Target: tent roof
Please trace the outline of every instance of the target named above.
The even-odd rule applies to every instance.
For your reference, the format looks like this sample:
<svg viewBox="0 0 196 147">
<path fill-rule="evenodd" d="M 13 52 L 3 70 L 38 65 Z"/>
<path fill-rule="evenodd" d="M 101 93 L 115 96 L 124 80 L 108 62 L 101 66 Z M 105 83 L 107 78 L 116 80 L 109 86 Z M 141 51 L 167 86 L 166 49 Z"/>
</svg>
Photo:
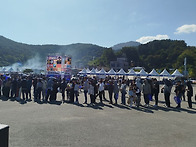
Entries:
<svg viewBox="0 0 196 147">
<path fill-rule="evenodd" d="M 128 75 L 136 75 L 135 71 L 132 69 L 131 68 L 127 74 Z"/>
<path fill-rule="evenodd" d="M 159 75 L 154 68 L 149 74 L 151 76 L 159 76 Z"/>
<path fill-rule="evenodd" d="M 171 76 L 165 68 L 160 74 L 162 76 Z"/>
<path fill-rule="evenodd" d="M 147 76 L 148 74 L 146 71 L 145 72 L 143 68 L 138 74 L 142 76 Z"/>
<path fill-rule="evenodd" d="M 111 70 L 106 73 L 109 75 L 116 75 L 116 73 L 113 68 Z"/>
<path fill-rule="evenodd" d="M 96 70 L 94 68 L 88 73 L 91 74 L 96 74 Z"/>
<path fill-rule="evenodd" d="M 102 68 L 101 70 L 96 73 L 100 75 L 105 75 L 106 73 L 106 71 Z"/>
<path fill-rule="evenodd" d="M 180 77 L 183 76 L 178 70 L 177 68 L 172 74 L 172 76 Z"/>
<path fill-rule="evenodd" d="M 88 67 L 86 70 L 87 73 L 90 73 L 90 71 Z"/>
<path fill-rule="evenodd" d="M 13 71 L 13 70 L 12 66 L 8 71 Z"/>
<path fill-rule="evenodd" d="M 80 74 L 86 74 L 87 72 L 85 68 L 83 70 L 78 73 Z"/>
<path fill-rule="evenodd" d="M 119 70 L 120 71 L 115 74 L 119 75 L 126 75 L 126 73 L 122 68 Z"/>
<path fill-rule="evenodd" d="M 95 71 L 98 72 L 100 71 L 96 68 Z"/>
</svg>

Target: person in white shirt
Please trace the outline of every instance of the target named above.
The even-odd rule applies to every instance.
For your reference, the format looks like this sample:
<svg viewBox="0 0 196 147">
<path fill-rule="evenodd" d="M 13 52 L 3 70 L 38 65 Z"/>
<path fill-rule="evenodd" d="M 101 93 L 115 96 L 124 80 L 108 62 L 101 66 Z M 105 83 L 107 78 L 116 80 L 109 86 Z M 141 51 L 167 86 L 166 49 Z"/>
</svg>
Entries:
<svg viewBox="0 0 196 147">
<path fill-rule="evenodd" d="M 95 95 L 93 83 L 91 80 L 89 83 L 89 87 L 88 92 L 90 96 L 91 103 L 89 104 L 91 104 L 95 103 Z"/>
<path fill-rule="evenodd" d="M 102 79 L 99 81 L 98 88 L 99 93 L 100 103 L 103 103 L 102 98 L 103 98 L 104 88 L 104 84 Z"/>
</svg>

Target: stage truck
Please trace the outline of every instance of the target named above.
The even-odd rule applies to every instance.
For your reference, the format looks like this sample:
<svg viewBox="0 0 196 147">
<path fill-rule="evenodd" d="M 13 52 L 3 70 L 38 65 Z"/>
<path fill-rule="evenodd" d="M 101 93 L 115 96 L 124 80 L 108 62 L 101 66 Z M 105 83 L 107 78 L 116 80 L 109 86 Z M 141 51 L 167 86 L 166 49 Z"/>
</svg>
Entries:
<svg viewBox="0 0 196 147">
<path fill-rule="evenodd" d="M 71 78 L 71 74 L 72 70 L 71 63 L 72 58 L 71 57 L 66 55 L 64 56 L 52 55 L 48 55 L 47 58 L 47 70 L 46 68 L 47 73 L 46 73 L 48 77 L 65 78 L 66 80 L 70 80 Z"/>
</svg>

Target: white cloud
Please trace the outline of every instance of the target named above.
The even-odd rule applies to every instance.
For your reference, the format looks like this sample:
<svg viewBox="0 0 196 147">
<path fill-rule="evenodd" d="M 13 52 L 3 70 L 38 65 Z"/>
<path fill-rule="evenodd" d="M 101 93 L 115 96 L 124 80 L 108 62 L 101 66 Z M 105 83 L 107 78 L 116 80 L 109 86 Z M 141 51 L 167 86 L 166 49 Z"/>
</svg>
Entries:
<svg viewBox="0 0 196 147">
<path fill-rule="evenodd" d="M 196 24 L 193 24 L 189 25 L 184 25 L 180 27 L 177 28 L 175 34 L 188 33 L 196 32 Z"/>
<path fill-rule="evenodd" d="M 154 40 L 160 40 L 165 39 L 169 39 L 169 36 L 167 35 L 158 35 L 154 36 L 144 36 L 136 40 L 136 41 L 141 43 L 144 44 Z"/>
</svg>

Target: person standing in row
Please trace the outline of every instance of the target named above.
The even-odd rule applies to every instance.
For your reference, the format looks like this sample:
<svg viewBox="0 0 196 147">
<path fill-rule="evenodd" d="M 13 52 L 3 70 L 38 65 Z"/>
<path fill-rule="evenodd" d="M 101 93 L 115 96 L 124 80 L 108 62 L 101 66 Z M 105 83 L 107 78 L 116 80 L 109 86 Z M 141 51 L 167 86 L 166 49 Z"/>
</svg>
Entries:
<svg viewBox="0 0 196 147">
<path fill-rule="evenodd" d="M 153 94 L 155 98 L 155 103 L 154 107 L 157 107 L 158 106 L 158 102 L 159 88 L 159 83 L 156 78 L 154 79 L 153 80 Z"/>
<path fill-rule="evenodd" d="M 41 98 L 41 94 L 43 85 L 41 79 L 38 79 L 38 81 L 36 87 L 36 98 L 35 96 L 36 100 L 39 100 L 40 102 Z"/>
<path fill-rule="evenodd" d="M 117 104 L 117 102 L 119 94 L 119 86 L 117 82 L 117 80 L 115 80 L 114 83 L 114 94 L 115 104 Z"/>
<path fill-rule="evenodd" d="M 165 105 L 166 107 L 170 107 L 170 97 L 172 86 L 172 85 L 171 81 L 170 81 L 166 79 L 164 81 L 164 87 L 160 90 L 163 91 L 165 100 Z"/>
<path fill-rule="evenodd" d="M 17 91 L 18 83 L 16 78 L 14 78 L 11 83 L 11 97 L 16 97 L 17 95 Z"/>
<path fill-rule="evenodd" d="M 180 81 L 177 81 L 177 85 L 176 85 L 175 89 L 174 93 L 175 92 L 177 97 L 180 99 L 182 98 L 183 92 L 183 86 Z M 181 108 L 181 102 L 177 104 L 176 108 Z"/>
<path fill-rule="evenodd" d="M 103 96 L 104 90 L 104 84 L 102 79 L 100 79 L 98 86 L 99 97 L 100 99 L 100 103 L 103 103 L 103 99 L 104 95 Z"/>
<path fill-rule="evenodd" d="M 140 105 L 141 99 L 141 95 L 142 87 L 141 80 L 142 79 L 138 78 L 135 80 L 136 88 L 136 96 L 137 94 L 136 106 L 139 107 Z"/>
<path fill-rule="evenodd" d="M 112 100 L 114 88 L 112 80 L 109 81 L 108 89 L 109 97 L 110 101 L 109 104 L 113 104 L 113 101 Z"/>
<path fill-rule="evenodd" d="M 42 87 L 42 100 L 45 101 L 47 93 L 47 83 L 46 78 L 43 78 L 42 81 L 43 86 Z"/>
<path fill-rule="evenodd" d="M 67 86 L 67 82 L 64 77 L 62 81 L 60 84 L 60 88 L 62 95 L 62 102 L 65 102 L 65 90 Z"/>
<path fill-rule="evenodd" d="M 53 87 L 53 79 L 51 78 L 50 77 L 47 83 L 47 92 L 45 101 L 47 102 L 49 98 L 50 101 L 51 99 L 51 98 Z"/>
<path fill-rule="evenodd" d="M 78 99 L 79 93 L 79 85 L 77 80 L 72 81 L 74 82 L 74 93 L 76 100 L 76 101 L 74 102 L 79 103 Z"/>
<path fill-rule="evenodd" d="M 25 96 L 27 92 L 27 81 L 25 77 L 24 76 L 21 82 L 22 94 L 23 101 L 24 99 L 25 101 Z"/>
<path fill-rule="evenodd" d="M 92 81 L 89 82 L 89 87 L 88 92 L 90 96 L 91 103 L 89 104 L 94 104 L 95 102 L 95 95 L 94 86 Z"/>
<path fill-rule="evenodd" d="M 145 106 L 149 107 L 147 106 L 149 106 L 149 95 L 151 95 L 151 87 L 147 79 L 144 80 L 143 89 L 144 98 Z"/>
<path fill-rule="evenodd" d="M 192 100 L 193 92 L 193 88 L 191 84 L 191 81 L 188 81 L 187 84 L 188 89 L 187 90 L 188 104 L 189 108 L 192 108 Z"/>
<path fill-rule="evenodd" d="M 127 92 L 126 91 L 126 83 L 123 79 L 120 90 L 121 92 L 121 104 L 126 105 L 126 103 L 125 96 Z"/>
<path fill-rule="evenodd" d="M 135 91 L 136 93 L 135 89 L 135 85 L 130 85 L 129 88 L 129 100 L 130 108 L 132 108 L 133 102 L 136 98 L 136 94 Z"/>
<path fill-rule="evenodd" d="M 84 104 L 87 104 L 87 95 L 89 87 L 89 82 L 88 84 L 87 78 L 84 78 L 83 86 L 84 96 L 85 99 Z"/>
<path fill-rule="evenodd" d="M 26 93 L 27 98 L 25 99 L 28 99 L 28 97 L 31 101 L 31 93 L 32 81 L 31 77 L 28 77 L 27 80 L 27 92 L 26 90 L 27 94 Z"/>
</svg>

